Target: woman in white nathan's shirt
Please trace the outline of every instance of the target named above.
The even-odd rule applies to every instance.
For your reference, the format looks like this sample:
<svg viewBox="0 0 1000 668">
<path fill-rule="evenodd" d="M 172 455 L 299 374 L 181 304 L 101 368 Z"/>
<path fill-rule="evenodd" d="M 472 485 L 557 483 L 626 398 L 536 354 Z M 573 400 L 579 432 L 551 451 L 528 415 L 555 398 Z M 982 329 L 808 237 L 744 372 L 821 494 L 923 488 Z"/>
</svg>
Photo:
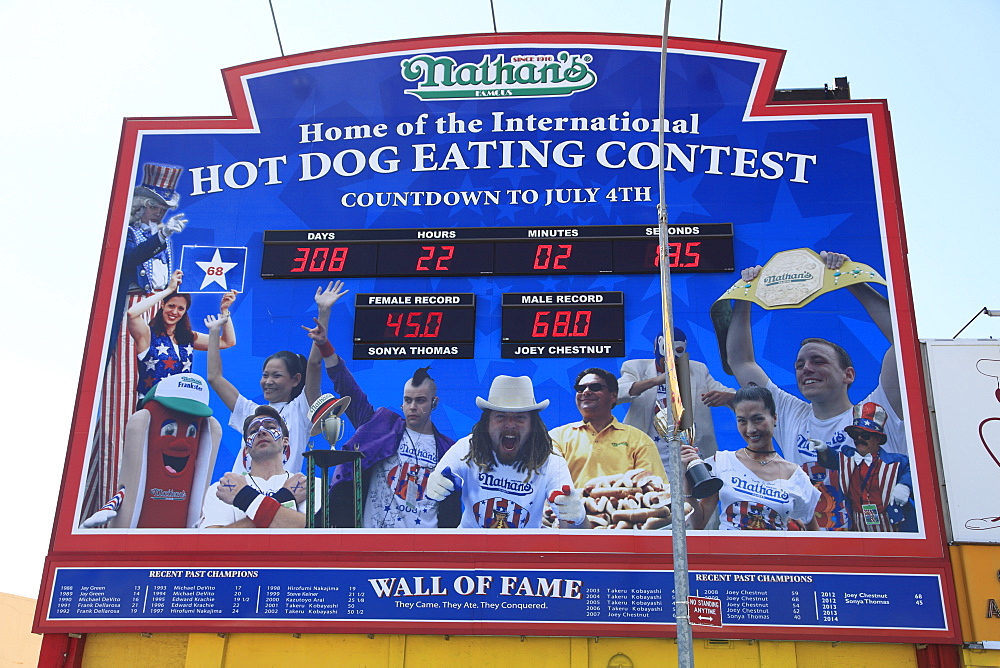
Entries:
<svg viewBox="0 0 1000 668">
<path fill-rule="evenodd" d="M 798 466 L 782 458 L 774 448 L 773 436 L 778 417 L 773 397 L 767 388 L 751 384 L 736 392 L 734 404 L 738 429 L 745 442 L 745 446 L 735 451 L 721 450 L 706 462 L 712 466 L 714 475 L 725 483 L 718 493 L 695 504 L 691 519 L 692 528 L 703 529 L 712 513 L 719 512 L 720 530 L 788 530 L 791 521 L 808 530 L 819 530 L 813 513 L 820 495 L 807 476 Z M 699 456 L 694 446 L 684 445 L 680 452 L 685 466 Z M 691 494 L 685 480 L 685 495 Z"/>
</svg>

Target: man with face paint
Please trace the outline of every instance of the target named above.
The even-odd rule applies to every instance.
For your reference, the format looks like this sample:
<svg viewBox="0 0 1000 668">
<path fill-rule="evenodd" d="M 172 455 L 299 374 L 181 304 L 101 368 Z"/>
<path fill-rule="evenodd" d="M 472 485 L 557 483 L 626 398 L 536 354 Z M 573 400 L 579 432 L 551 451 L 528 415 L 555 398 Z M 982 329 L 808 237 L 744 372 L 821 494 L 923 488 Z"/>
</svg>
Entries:
<svg viewBox="0 0 1000 668">
<path fill-rule="evenodd" d="M 658 410 L 669 403 L 664 367 L 665 357 L 664 338 L 661 334 L 656 339 L 654 346 L 655 359 L 628 360 L 622 365 L 618 385 L 618 403 L 630 403 L 623 423 L 643 430 L 656 444 L 664 463 L 668 455 L 666 442 L 660 437 L 653 424 L 653 419 Z M 735 391 L 714 379 L 704 363 L 689 359 L 692 407 L 695 430 L 695 445 L 704 459 L 713 455 L 718 451 L 711 408 L 722 406 L 731 407 Z M 687 355 L 686 334 L 676 327 L 674 333 L 675 356 Z"/>
<path fill-rule="evenodd" d="M 510 529 L 541 527 L 545 502 L 548 500 L 561 528 L 590 528 L 584 508 L 581 489 L 574 489 L 567 462 L 555 448 L 540 415 L 550 401 L 535 402 L 532 382 L 528 376 L 514 377 L 500 375 L 493 380 L 488 399 L 477 397 L 476 404 L 483 412 L 471 435 L 459 440 L 442 458 L 428 481 L 427 497 L 442 501 L 461 496 L 463 507 L 461 528 Z"/>
<path fill-rule="evenodd" d="M 307 331 L 315 343 L 309 364 L 318 364 L 320 357 L 338 395 L 352 397 L 346 414 L 356 431 L 341 449 L 362 452 L 362 515 L 364 528 L 404 528 L 427 529 L 439 527 L 453 528 L 458 525 L 461 510 L 457 497 L 440 505 L 426 496 L 428 478 L 441 458 L 455 441 L 435 428 L 431 415 L 439 404 L 436 383 L 428 373 L 429 367 L 418 368 L 403 386 L 401 415 L 385 407 L 375 408 L 328 340 L 326 330 L 331 305 L 346 291 L 338 281 L 325 290 L 317 290 L 316 299 L 319 310 L 315 328 Z M 333 470 L 330 499 L 331 521 L 335 527 L 354 527 L 354 484 L 353 465 L 344 465 Z"/>
<path fill-rule="evenodd" d="M 206 495 L 199 527 L 204 528 L 302 528 L 306 526 L 306 477 L 300 473 L 292 473 L 283 469 L 288 450 L 288 429 L 278 411 L 270 406 L 262 405 L 246 418 L 243 429 L 244 449 L 251 462 L 250 470 L 242 474 L 227 472 L 219 482 L 212 485 Z"/>
</svg>

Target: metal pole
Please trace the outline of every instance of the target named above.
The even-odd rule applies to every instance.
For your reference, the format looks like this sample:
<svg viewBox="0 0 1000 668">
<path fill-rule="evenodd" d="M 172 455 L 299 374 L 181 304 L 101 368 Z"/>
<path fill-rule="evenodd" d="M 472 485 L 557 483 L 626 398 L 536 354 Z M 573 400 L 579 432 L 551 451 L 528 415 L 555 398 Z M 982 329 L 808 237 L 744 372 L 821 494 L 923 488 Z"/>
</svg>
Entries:
<svg viewBox="0 0 1000 668">
<path fill-rule="evenodd" d="M 315 476 L 316 464 L 313 458 L 309 457 L 308 460 L 306 485 L 307 489 L 306 516 L 306 528 L 315 528 Z"/>
<path fill-rule="evenodd" d="M 672 537 L 676 632 L 679 668 L 693 668 L 693 640 L 688 611 L 689 583 L 688 578 L 688 557 L 683 493 L 677 494 L 678 489 L 683 490 L 683 475 L 680 451 L 679 428 L 684 410 L 679 414 L 673 413 L 673 427 L 668 434 L 670 458 Z M 668 211 L 666 195 L 664 147 L 665 106 L 670 0 L 666 0 L 665 4 L 660 67 L 659 100 L 659 194 L 658 214 L 660 251 L 660 281 L 664 340 L 670 343 L 673 339 L 673 326 L 669 255 Z M 672 359 L 674 354 L 673 345 L 663 352 Z M 667 370 L 674 368 L 673 364 L 665 364 Z"/>
<path fill-rule="evenodd" d="M 322 506 L 323 528 L 331 528 L 331 519 L 330 496 L 329 491 L 330 483 L 329 479 L 330 475 L 330 471 L 329 467 L 322 468 L 322 477 L 321 500 Z"/>
<path fill-rule="evenodd" d="M 363 527 L 362 511 L 363 507 L 362 498 L 362 482 L 361 477 L 362 473 L 360 457 L 353 461 L 354 481 L 354 501 L 355 527 L 359 528 Z"/>
</svg>

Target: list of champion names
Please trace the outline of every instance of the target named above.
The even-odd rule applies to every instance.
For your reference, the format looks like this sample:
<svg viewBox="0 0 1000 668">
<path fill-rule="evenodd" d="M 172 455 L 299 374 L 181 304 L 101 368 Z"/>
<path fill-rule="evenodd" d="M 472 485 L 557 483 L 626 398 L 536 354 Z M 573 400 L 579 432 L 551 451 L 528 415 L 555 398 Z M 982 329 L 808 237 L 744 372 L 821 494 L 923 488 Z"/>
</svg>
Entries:
<svg viewBox="0 0 1000 668">
<path fill-rule="evenodd" d="M 673 576 L 669 571 L 599 570 L 495 570 L 303 568 L 203 569 L 58 568 L 47 620 L 228 620 L 239 619 L 418 622 L 523 622 L 659 624 L 674 622 Z M 942 629 L 946 626 L 940 579 L 937 575 L 696 571 L 690 573 L 691 595 L 719 601 L 723 625 L 808 627 Z"/>
</svg>

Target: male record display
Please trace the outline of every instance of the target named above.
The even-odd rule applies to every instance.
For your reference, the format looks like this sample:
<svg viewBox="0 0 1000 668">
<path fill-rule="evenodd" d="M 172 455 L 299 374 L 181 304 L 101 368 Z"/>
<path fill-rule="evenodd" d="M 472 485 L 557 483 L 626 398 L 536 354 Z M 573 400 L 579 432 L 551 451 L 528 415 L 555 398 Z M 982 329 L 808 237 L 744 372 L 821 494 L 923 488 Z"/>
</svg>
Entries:
<svg viewBox="0 0 1000 668">
<path fill-rule="evenodd" d="M 53 554 L 120 554 L 161 568 L 171 552 L 209 555 L 222 565 L 228 542 L 284 532 L 281 539 L 249 542 L 249 564 L 278 559 L 312 569 L 322 554 L 350 567 L 381 566 L 419 553 L 428 565 L 520 554 L 517 571 L 545 558 L 547 568 L 604 568 L 596 555 L 649 565 L 672 552 L 664 532 L 575 530 L 589 523 L 575 485 L 543 442 L 525 451 L 530 461 L 503 480 L 532 486 L 531 499 L 516 510 L 510 486 L 472 498 L 500 468 L 521 465 L 510 438 L 543 429 L 512 418 L 547 398 L 543 424 L 554 426 L 581 421 L 573 380 L 584 369 L 618 370 L 626 360 L 645 358 L 662 327 L 659 262 L 671 265 L 673 324 L 687 333 L 687 350 L 718 382 L 735 389 L 747 366 L 735 348 L 736 378 L 727 373 L 710 307 L 740 279 L 738 268 L 755 266 L 788 249 L 830 250 L 865 262 L 890 285 L 874 287 L 887 318 L 870 319 L 863 304 L 836 285 L 811 304 L 782 310 L 740 309 L 730 331 L 752 332 L 752 362 L 780 392 L 798 393 L 792 362 L 803 338 L 821 336 L 850 350 L 859 391 L 846 388 L 848 409 L 885 374 L 897 376 L 891 406 L 907 424 L 923 424 L 910 299 L 903 265 L 902 232 L 896 197 L 885 105 L 878 103 L 769 106 L 780 53 L 761 48 L 678 39 L 669 54 L 665 122 L 659 121 L 659 39 L 634 36 L 544 34 L 471 36 L 352 47 L 232 68 L 224 73 L 235 104 L 233 119 L 128 122 L 104 258 L 115 270 L 102 273 L 92 331 L 108 334 L 122 247 L 130 192 L 143 182 L 142 164 L 182 165 L 175 186 L 191 216 L 182 236 L 190 246 L 247 248 L 245 282 L 228 315 L 238 324 L 239 344 L 224 350 L 226 380 L 256 406 L 269 403 L 260 371 L 275 351 L 305 353 L 313 335 L 319 359 L 337 355 L 335 378 L 322 377 L 320 391 L 351 395 L 360 412 L 339 441 L 370 455 L 362 464 L 367 520 L 362 528 L 101 529 L 85 530 L 61 518 L 81 517 L 80 490 L 94 455 L 80 437 L 95 418 L 97 400 L 78 403 Z M 909 457 L 917 533 L 881 531 L 830 536 L 691 535 L 693 562 L 708 559 L 708 540 L 732 542 L 733 550 L 711 550 L 716 567 L 747 553 L 789 560 L 795 566 L 844 573 L 843 544 L 863 541 L 879 567 L 936 576 L 948 569 L 940 546 L 921 530 L 937 524 L 929 447 L 919 428 L 886 444 Z M 322 352 L 314 318 L 323 319 L 315 285 L 342 278 L 353 296 L 330 311 Z M 227 428 L 222 435 L 211 481 L 222 481 L 245 447 L 241 432 Z M 670 237 L 659 251 L 655 187 L 662 156 L 670 210 Z M 717 410 L 712 424 L 720 453 L 744 445 L 729 410 Z M 529 378 L 531 403 L 490 392 L 496 378 Z M 476 397 L 493 406 L 498 438 L 466 439 L 485 417 Z M 215 318 L 219 301 L 194 300 L 192 322 Z M 98 396 L 99 369 L 87 362 L 81 397 Z M 546 504 L 559 512 L 562 528 L 535 528 Z M 211 355 L 194 355 L 191 372 L 212 380 Z M 503 522 L 524 527 L 512 539 L 482 537 Z M 208 404 L 216 415 L 229 415 L 224 397 L 213 391 Z M 303 449 L 329 447 L 323 438 L 301 433 Z M 200 285 L 206 277 L 185 266 L 185 283 Z M 621 423 L 628 406 L 607 406 Z M 463 476 L 462 493 L 444 469 Z M 135 405 L 114 407 L 127 419 Z M 271 468 L 296 475 L 278 459 Z"/>
</svg>

